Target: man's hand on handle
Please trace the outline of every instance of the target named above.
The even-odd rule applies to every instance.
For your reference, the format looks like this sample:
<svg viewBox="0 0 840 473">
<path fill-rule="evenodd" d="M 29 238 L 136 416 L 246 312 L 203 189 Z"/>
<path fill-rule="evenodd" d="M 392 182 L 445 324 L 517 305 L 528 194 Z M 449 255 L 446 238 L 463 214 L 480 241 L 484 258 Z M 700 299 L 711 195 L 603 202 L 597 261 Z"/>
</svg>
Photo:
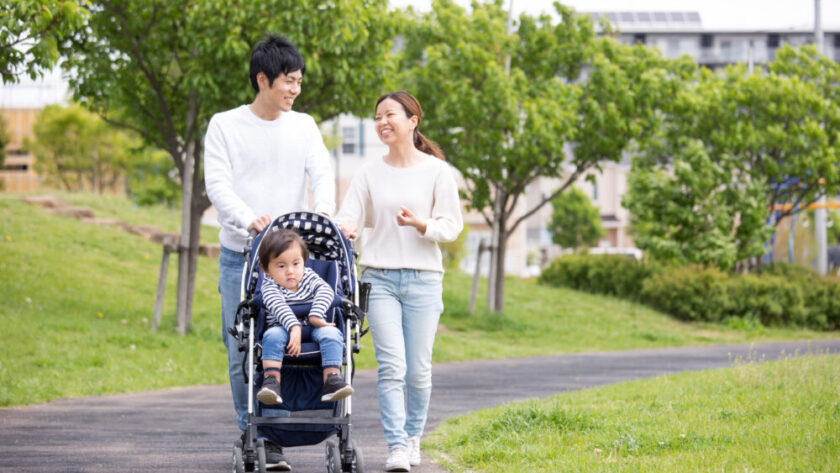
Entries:
<svg viewBox="0 0 840 473">
<path fill-rule="evenodd" d="M 271 223 L 271 219 L 270 215 L 266 214 L 257 218 L 249 224 L 247 231 L 255 230 L 258 232 L 262 232 L 263 229 Z"/>
</svg>

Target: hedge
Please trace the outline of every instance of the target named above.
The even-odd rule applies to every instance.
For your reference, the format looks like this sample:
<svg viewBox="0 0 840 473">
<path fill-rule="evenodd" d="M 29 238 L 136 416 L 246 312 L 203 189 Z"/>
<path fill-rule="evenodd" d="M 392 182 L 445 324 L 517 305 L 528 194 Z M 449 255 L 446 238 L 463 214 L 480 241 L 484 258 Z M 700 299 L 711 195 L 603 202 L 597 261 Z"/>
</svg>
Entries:
<svg viewBox="0 0 840 473">
<path fill-rule="evenodd" d="M 564 256 L 555 260 L 544 270 L 539 279 L 542 284 L 567 287 L 593 293 L 606 294 L 642 302 L 682 320 L 718 322 L 731 317 L 757 320 L 768 326 L 797 326 L 823 330 L 840 330 L 840 278 L 833 276 L 822 277 L 808 269 L 780 263 L 763 266 L 758 274 L 737 275 L 702 266 L 669 267 L 642 262 L 622 256 L 576 254 Z"/>
<path fill-rule="evenodd" d="M 638 296 L 641 292 L 642 283 L 655 272 L 653 266 L 645 264 L 635 259 L 624 256 L 572 254 L 564 256 L 554 260 L 549 266 L 542 271 L 538 281 L 544 284 L 556 286 L 563 286 L 588 292 L 610 295 L 634 300 L 638 300 Z"/>
</svg>

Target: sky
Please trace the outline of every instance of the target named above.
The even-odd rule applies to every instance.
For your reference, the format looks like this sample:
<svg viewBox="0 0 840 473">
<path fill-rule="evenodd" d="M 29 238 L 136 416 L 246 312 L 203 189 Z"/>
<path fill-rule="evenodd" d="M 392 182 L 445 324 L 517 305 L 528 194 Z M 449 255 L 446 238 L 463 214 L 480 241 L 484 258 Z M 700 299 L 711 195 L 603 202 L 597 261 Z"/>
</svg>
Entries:
<svg viewBox="0 0 840 473">
<path fill-rule="evenodd" d="M 579 11 L 699 11 L 704 28 L 721 30 L 734 29 L 812 29 L 814 24 L 814 0 L 564 0 L 560 2 Z M 840 30 L 840 0 L 821 0 L 823 30 Z M 553 0 L 513 0 L 513 9 L 516 14 L 523 12 L 534 14 L 545 11 L 553 11 Z M 426 11 L 430 9 L 431 0 L 390 0 L 391 5 L 397 7 L 412 5 L 415 9 Z M 469 6 L 469 0 L 456 0 L 460 5 Z M 507 8 L 511 0 L 504 0 L 503 4 Z"/>
</svg>

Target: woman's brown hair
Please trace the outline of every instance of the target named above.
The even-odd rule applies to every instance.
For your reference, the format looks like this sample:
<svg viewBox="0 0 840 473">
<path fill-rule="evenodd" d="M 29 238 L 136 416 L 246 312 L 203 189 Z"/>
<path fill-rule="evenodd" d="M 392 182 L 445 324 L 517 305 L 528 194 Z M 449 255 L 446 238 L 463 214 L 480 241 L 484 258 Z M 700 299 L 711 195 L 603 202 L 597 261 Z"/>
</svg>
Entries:
<svg viewBox="0 0 840 473">
<path fill-rule="evenodd" d="M 376 102 L 375 110 L 381 102 L 387 99 L 391 99 L 399 103 L 403 108 L 408 117 L 417 116 L 418 120 L 418 125 L 414 130 L 414 142 L 415 148 L 423 152 L 434 156 L 445 161 L 446 157 L 438 145 L 424 136 L 419 130 L 419 125 L 422 119 L 422 109 L 417 99 L 409 93 L 404 91 L 397 91 L 382 95 Z"/>
</svg>

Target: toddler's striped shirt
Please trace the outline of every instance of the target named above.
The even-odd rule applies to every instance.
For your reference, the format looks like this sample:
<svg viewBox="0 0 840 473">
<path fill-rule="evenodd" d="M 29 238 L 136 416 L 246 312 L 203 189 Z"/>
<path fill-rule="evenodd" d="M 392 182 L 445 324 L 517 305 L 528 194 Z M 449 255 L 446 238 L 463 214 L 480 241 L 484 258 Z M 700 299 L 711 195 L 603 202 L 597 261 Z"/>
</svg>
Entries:
<svg viewBox="0 0 840 473">
<path fill-rule="evenodd" d="M 311 269 L 306 267 L 296 292 L 291 291 L 279 285 L 266 274 L 263 279 L 262 290 L 263 303 L 269 311 L 266 320 L 268 327 L 280 325 L 289 330 L 296 325 L 301 324 L 289 306 L 298 304 L 311 303 L 312 307 L 309 316 L 326 319 L 326 312 L 334 299 L 334 292 L 324 280 Z"/>
</svg>

